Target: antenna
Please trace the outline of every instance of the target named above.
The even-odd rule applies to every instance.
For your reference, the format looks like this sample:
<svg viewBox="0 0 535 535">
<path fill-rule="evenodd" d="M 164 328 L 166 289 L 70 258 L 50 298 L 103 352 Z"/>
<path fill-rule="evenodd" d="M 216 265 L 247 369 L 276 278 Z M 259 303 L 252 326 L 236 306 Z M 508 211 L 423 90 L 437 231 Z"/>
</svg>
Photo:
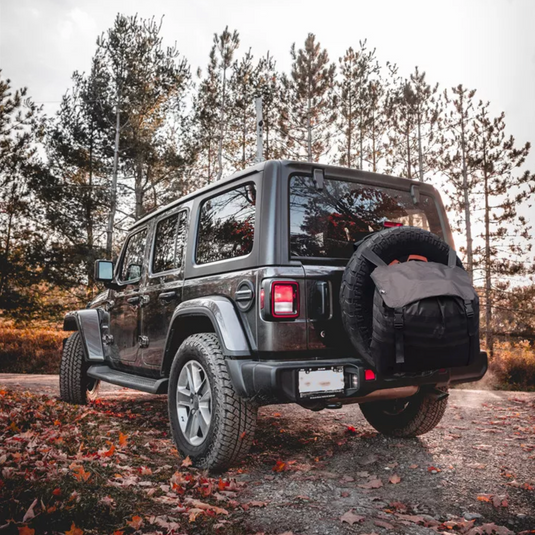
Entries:
<svg viewBox="0 0 535 535">
<path fill-rule="evenodd" d="M 255 98 L 256 117 L 257 147 L 256 163 L 264 161 L 263 152 L 263 124 L 262 101 L 262 97 Z"/>
</svg>

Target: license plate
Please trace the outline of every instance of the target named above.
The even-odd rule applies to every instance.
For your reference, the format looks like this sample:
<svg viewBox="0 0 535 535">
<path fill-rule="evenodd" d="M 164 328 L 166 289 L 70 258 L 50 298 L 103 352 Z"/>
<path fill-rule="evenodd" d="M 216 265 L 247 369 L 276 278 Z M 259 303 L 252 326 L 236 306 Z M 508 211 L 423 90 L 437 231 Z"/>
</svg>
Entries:
<svg viewBox="0 0 535 535">
<path fill-rule="evenodd" d="M 334 397 L 336 394 L 344 391 L 344 378 L 343 367 L 330 367 L 332 368 L 308 369 L 300 369 L 298 373 L 298 385 L 299 393 L 301 398 L 313 398 Z"/>
</svg>

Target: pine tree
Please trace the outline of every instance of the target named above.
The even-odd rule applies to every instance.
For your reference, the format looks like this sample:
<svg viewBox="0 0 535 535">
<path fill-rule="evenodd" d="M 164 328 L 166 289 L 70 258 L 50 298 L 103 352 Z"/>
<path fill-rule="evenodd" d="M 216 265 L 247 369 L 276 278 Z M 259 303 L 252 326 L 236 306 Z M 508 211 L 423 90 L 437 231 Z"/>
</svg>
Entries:
<svg viewBox="0 0 535 535">
<path fill-rule="evenodd" d="M 330 63 L 327 51 L 317 42 L 314 34 L 310 33 L 305 41 L 304 48 L 297 50 L 294 43 L 291 49 L 292 64 L 291 78 L 284 77 L 283 81 L 288 97 L 285 109 L 285 115 L 288 119 L 289 126 L 287 131 L 295 157 L 305 159 L 310 162 L 319 160 L 330 150 L 331 128 L 336 117 L 335 108 L 336 97 L 334 87 L 335 65 Z"/>
<path fill-rule="evenodd" d="M 231 77 L 229 81 L 228 124 L 228 134 L 225 142 L 228 152 L 228 159 L 233 169 L 244 169 L 253 163 L 256 155 L 256 125 L 254 103 L 254 99 L 257 93 L 257 89 L 259 73 L 259 65 L 254 63 L 254 59 L 250 49 L 240 60 L 233 63 Z"/>
<path fill-rule="evenodd" d="M 372 170 L 377 170 L 377 156 L 376 145 L 379 143 L 377 129 L 380 113 L 378 113 L 382 97 L 382 85 L 379 79 L 380 68 L 375 56 L 375 49 L 368 51 L 365 41 L 361 41 L 357 51 L 350 47 L 339 60 L 340 79 L 337 83 L 338 95 L 338 111 L 337 126 L 341 132 L 338 161 L 341 165 L 363 169 L 365 160 L 371 160 Z M 366 143 L 369 136 L 372 146 L 371 150 L 367 150 Z"/>
<path fill-rule="evenodd" d="M 462 233 L 466 240 L 466 259 L 465 266 L 472 279 L 474 270 L 472 218 L 471 212 L 475 209 L 474 193 L 477 183 L 472 166 L 473 161 L 474 139 L 473 127 L 474 117 L 474 98 L 476 91 L 467 89 L 460 85 L 453 88 L 451 98 L 446 90 L 444 94 L 445 100 L 450 109 L 444 118 L 444 133 L 440 141 L 442 155 L 437 164 L 441 172 L 447 177 L 449 186 L 447 192 L 450 199 L 450 207 L 457 218 L 450 218 L 450 222 L 454 223 L 454 228 Z"/>
<path fill-rule="evenodd" d="M 531 248 L 530 238 L 532 229 L 523 216 L 519 215 L 519 209 L 535 192 L 535 175 L 527 171 L 519 173 L 529 153 L 530 144 L 517 148 L 513 137 L 505 136 L 505 117 L 504 112 L 495 118 L 490 118 L 488 110 L 489 104 L 479 101 L 474 122 L 474 152 L 470 155 L 478 180 L 478 193 L 483 199 L 483 245 L 476 247 L 474 251 L 475 263 L 484 273 L 484 293 L 486 346 L 492 356 L 494 346 L 493 327 L 494 286 L 496 281 L 501 282 L 505 290 L 509 278 L 535 272 L 526 260 Z"/>
<path fill-rule="evenodd" d="M 131 217 L 138 219 L 157 204 L 163 185 L 175 180 L 180 180 L 187 161 L 170 142 L 169 133 L 165 130 L 169 116 L 174 113 L 180 119 L 184 98 L 190 79 L 189 67 L 186 60 L 180 56 L 176 46 L 163 49 L 160 24 L 153 19 L 145 20 L 118 14 L 112 28 L 98 39 L 94 64 L 99 70 L 94 75 L 102 80 L 103 91 L 99 96 L 100 101 L 115 107 L 115 118 L 116 148 L 120 148 L 120 166 L 123 177 L 122 190 L 132 191 L 134 196 L 134 211 Z M 118 166 L 116 161 L 110 194 L 110 211 L 107 233 L 107 250 L 110 255 L 115 215 L 118 206 L 116 189 Z M 152 202 L 145 206 L 146 196 L 151 193 Z M 134 186 L 126 184 L 130 176 Z M 119 154 L 116 149 L 116 160 Z"/>
<path fill-rule="evenodd" d="M 219 164 L 217 179 L 221 179 L 223 172 L 223 147 L 226 131 L 225 124 L 227 109 L 227 77 L 228 71 L 232 64 L 235 51 L 236 51 L 240 44 L 238 32 L 236 31 L 230 33 L 227 26 L 221 35 L 214 34 L 214 45 L 219 57 L 219 67 L 221 75 L 220 120 L 218 154 L 218 166 Z"/>
</svg>

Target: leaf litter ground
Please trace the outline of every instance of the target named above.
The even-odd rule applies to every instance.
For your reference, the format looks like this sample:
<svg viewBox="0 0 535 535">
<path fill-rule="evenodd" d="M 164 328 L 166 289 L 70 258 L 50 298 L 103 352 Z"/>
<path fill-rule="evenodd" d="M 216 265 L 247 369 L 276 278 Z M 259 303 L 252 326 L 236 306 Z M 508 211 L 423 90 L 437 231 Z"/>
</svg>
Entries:
<svg viewBox="0 0 535 535">
<path fill-rule="evenodd" d="M 535 395 L 520 393 L 454 391 L 444 420 L 436 430 L 417 439 L 403 440 L 380 437 L 364 420 L 356 406 L 313 414 L 295 406 L 266 407 L 260 411 L 259 427 L 251 454 L 237 467 L 218 477 L 193 469 L 188 459 L 181 459 L 170 439 L 165 397 L 141 395 L 119 388 L 87 407 L 69 406 L 54 397 L 0 387 L 0 534 L 35 535 L 43 533 L 92 534 L 174 533 L 267 534 L 423 533 L 484 534 L 535 533 L 535 481 Z"/>
</svg>

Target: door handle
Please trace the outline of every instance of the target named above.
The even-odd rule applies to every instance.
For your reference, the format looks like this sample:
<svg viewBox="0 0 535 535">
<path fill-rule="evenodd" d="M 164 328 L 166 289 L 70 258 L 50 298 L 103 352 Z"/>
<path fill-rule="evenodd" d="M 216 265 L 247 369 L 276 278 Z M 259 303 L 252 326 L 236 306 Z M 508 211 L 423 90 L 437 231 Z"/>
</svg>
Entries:
<svg viewBox="0 0 535 535">
<path fill-rule="evenodd" d="M 170 301 L 178 297 L 176 290 L 172 290 L 172 291 L 160 293 L 158 297 L 161 300 L 169 302 Z"/>
<path fill-rule="evenodd" d="M 141 298 L 140 296 L 137 296 L 127 299 L 127 302 L 132 305 L 137 305 L 141 302 Z"/>
</svg>

